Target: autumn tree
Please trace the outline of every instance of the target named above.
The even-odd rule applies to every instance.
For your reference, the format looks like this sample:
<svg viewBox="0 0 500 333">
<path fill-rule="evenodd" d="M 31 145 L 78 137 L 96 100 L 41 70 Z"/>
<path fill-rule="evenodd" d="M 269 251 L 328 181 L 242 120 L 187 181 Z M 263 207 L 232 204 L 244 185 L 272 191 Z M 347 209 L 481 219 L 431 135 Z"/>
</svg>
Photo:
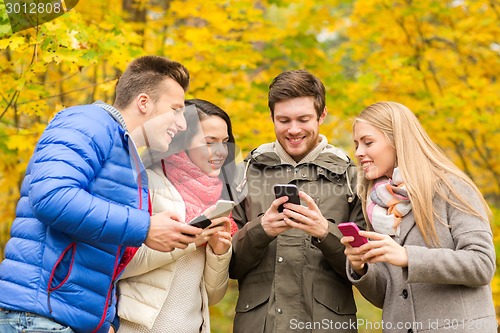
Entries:
<svg viewBox="0 0 500 333">
<path fill-rule="evenodd" d="M 351 81 L 343 90 L 343 94 L 352 98 L 345 98 L 344 109 L 353 115 L 370 103 L 381 100 L 399 101 L 414 111 L 431 136 L 446 152 L 480 187 L 492 204 L 500 205 L 500 165 L 497 157 L 500 153 L 499 117 L 500 101 L 497 97 L 500 86 L 500 44 L 499 5 L 497 1 L 385 0 L 357 1 L 345 24 L 343 32 L 348 38 L 341 51 L 334 53 L 338 60 L 348 57 L 354 60 Z"/>
<path fill-rule="evenodd" d="M 116 80 L 132 58 L 145 54 L 163 55 L 187 65 L 193 78 L 187 97 L 203 98 L 218 104 L 231 115 L 237 142 L 244 155 L 261 143 L 274 140 L 273 127 L 267 106 L 268 85 L 279 72 L 291 69 L 308 69 L 325 83 L 329 115 L 321 130 L 333 144 L 339 145 L 352 155 L 351 119 L 366 106 L 381 99 L 402 102 L 415 112 L 430 135 L 460 167 L 473 178 L 493 206 L 500 206 L 499 122 L 500 26 L 500 6 L 498 0 L 326 0 L 322 1 L 250 0 L 81 0 L 73 10 L 47 23 L 16 33 L 9 32 L 9 21 L 5 11 L 0 10 L 0 200 L 0 258 L 13 219 L 21 180 L 37 140 L 49 120 L 64 107 L 101 100 L 112 103 Z"/>
</svg>

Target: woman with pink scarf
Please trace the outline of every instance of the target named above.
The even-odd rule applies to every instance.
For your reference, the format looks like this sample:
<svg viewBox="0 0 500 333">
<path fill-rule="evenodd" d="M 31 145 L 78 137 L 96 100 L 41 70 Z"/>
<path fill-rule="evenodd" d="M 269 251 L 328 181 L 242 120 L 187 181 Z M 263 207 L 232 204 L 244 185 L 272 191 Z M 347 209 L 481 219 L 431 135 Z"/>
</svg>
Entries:
<svg viewBox="0 0 500 333">
<path fill-rule="evenodd" d="M 206 228 L 196 241 L 184 249 L 176 249 L 168 253 L 155 251 L 143 245 L 126 268 L 119 284 L 118 314 L 120 318 L 119 333 L 136 332 L 163 332 L 189 333 L 210 332 L 209 306 L 221 300 L 226 292 L 228 281 L 228 267 L 231 256 L 231 238 L 238 228 L 231 217 L 221 217 L 212 220 L 212 228 Z M 180 223 L 186 223 L 205 212 L 209 212 L 218 199 L 230 193 L 226 188 L 226 177 L 231 174 L 231 167 L 234 163 L 234 141 L 229 116 L 222 109 L 207 101 L 195 99 L 186 101 L 186 115 L 187 130 L 175 136 L 169 152 L 176 149 L 180 152 L 161 159 L 153 151 L 145 151 L 142 156 L 146 164 L 151 164 L 148 170 L 149 184 L 153 213 L 167 210 L 178 213 Z"/>
<path fill-rule="evenodd" d="M 491 213 L 485 200 L 472 180 L 456 167 L 428 136 L 413 113 L 406 106 L 392 102 L 379 102 L 367 107 L 354 121 L 354 140 L 361 178 L 358 184 L 366 219 L 371 231 L 359 231 L 360 235 L 369 239 L 369 243 L 356 247 L 349 246 L 354 237 L 342 237 L 341 242 L 346 246 L 345 253 L 348 260 L 347 271 L 349 279 L 371 303 L 383 309 L 382 322 L 378 325 L 386 332 L 438 332 L 489 333 L 498 332 L 490 284 L 495 271 L 495 252 L 490 224 Z"/>
</svg>

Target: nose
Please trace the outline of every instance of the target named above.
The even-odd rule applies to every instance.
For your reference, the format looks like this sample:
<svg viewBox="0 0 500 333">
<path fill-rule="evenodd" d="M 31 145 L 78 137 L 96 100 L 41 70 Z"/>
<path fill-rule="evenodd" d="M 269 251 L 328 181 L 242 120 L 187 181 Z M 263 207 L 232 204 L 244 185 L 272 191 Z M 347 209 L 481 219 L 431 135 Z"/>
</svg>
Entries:
<svg viewBox="0 0 500 333">
<path fill-rule="evenodd" d="M 187 125 L 186 120 L 184 114 L 184 112 L 179 112 L 176 116 L 175 122 L 177 127 L 178 131 L 184 131 L 187 129 Z"/>
<path fill-rule="evenodd" d="M 362 145 L 360 145 L 356 148 L 355 153 L 355 157 L 359 160 L 364 156 L 365 152 L 364 153 L 364 148 L 362 148 Z"/>
<path fill-rule="evenodd" d="M 219 156 L 226 156 L 227 154 L 227 148 L 226 143 L 222 142 L 217 142 L 219 143 L 214 143 L 210 145 L 210 147 L 212 154 Z"/>
<path fill-rule="evenodd" d="M 295 122 L 292 121 L 289 128 L 288 129 L 288 133 L 292 135 L 295 135 L 300 133 L 301 131 L 300 125 Z"/>
</svg>

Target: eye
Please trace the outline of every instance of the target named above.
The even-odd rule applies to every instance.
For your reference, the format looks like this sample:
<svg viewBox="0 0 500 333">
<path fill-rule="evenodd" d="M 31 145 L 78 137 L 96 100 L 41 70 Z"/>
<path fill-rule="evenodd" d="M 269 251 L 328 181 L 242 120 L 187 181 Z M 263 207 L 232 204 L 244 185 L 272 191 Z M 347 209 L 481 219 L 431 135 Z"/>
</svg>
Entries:
<svg viewBox="0 0 500 333">
<path fill-rule="evenodd" d="M 175 112 L 173 113 L 179 114 L 183 113 L 185 109 L 185 107 L 175 108 L 172 107 L 171 109 Z"/>
</svg>

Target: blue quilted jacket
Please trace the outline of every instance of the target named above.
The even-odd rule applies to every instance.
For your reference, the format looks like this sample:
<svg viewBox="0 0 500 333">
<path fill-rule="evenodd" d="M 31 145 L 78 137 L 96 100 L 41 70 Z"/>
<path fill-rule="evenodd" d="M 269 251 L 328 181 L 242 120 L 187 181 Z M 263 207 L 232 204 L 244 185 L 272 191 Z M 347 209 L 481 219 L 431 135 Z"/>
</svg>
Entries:
<svg viewBox="0 0 500 333">
<path fill-rule="evenodd" d="M 134 146 L 122 123 L 98 105 L 92 104 L 65 109 L 56 115 L 44 132 L 29 163 L 21 189 L 21 197 L 17 205 L 16 216 L 11 229 L 11 237 L 5 248 L 5 259 L 0 265 L 0 308 L 31 312 L 50 318 L 79 332 L 108 332 L 109 326 L 115 315 L 115 284 L 124 250 L 129 246 L 137 247 L 146 239 L 150 221 L 148 209 L 147 177 Z"/>
</svg>

